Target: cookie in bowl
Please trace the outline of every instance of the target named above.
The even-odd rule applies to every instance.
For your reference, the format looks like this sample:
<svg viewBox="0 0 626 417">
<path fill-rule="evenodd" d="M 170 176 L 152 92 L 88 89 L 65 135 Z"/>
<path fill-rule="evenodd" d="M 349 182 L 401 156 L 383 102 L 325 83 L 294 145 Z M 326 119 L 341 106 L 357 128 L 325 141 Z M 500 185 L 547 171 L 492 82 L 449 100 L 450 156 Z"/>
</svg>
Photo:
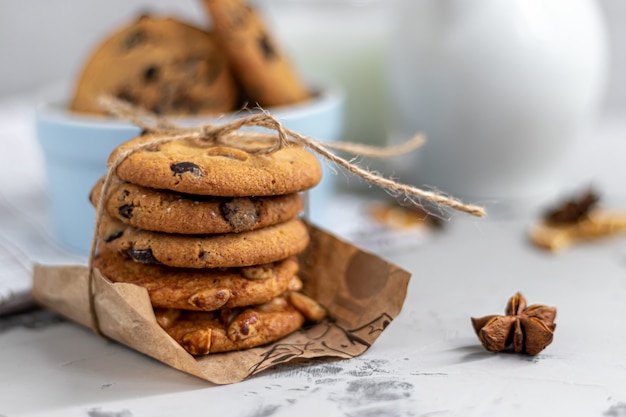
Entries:
<svg viewBox="0 0 626 417">
<path fill-rule="evenodd" d="M 69 106 L 72 112 L 106 115 L 97 99 L 103 95 L 117 97 L 157 114 L 184 115 L 218 114 L 231 111 L 236 108 L 239 97 L 238 87 L 231 73 L 229 63 L 211 33 L 171 17 L 155 17 L 145 14 L 133 22 L 114 32 L 97 47 L 85 64 L 79 76 L 73 96 Z"/>
</svg>

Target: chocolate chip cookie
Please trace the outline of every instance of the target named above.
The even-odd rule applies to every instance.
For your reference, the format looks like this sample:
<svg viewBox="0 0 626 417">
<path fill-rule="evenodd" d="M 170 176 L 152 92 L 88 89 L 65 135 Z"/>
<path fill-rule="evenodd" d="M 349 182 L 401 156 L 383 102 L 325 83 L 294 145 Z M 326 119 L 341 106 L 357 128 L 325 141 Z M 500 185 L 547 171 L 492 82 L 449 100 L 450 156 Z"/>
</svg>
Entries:
<svg viewBox="0 0 626 417">
<path fill-rule="evenodd" d="M 206 311 L 262 304 L 286 292 L 299 290 L 302 284 L 296 275 L 298 268 L 297 260 L 293 257 L 274 263 L 241 268 L 215 269 L 195 269 L 173 268 L 164 266 L 139 264 L 123 256 L 103 248 L 94 260 L 94 267 L 99 269 L 111 282 L 123 282 L 138 285 L 147 289 L 150 297 L 151 303 L 154 307 Z"/>
<path fill-rule="evenodd" d="M 183 268 L 222 268 L 258 265 L 278 261 L 300 253 L 305 249 L 309 242 L 308 230 L 301 220 L 293 219 L 283 223 L 248 232 L 206 235 L 193 235 L 171 234 L 147 231 L 126 225 L 104 214 L 99 235 L 103 245 L 140 263 L 157 264 Z"/>
<path fill-rule="evenodd" d="M 277 340 L 295 331 L 305 323 L 305 317 L 283 297 L 278 297 L 264 304 L 247 308 L 231 309 L 224 309 L 213 312 L 205 312 L 165 309 L 155 309 L 155 315 L 158 323 L 167 333 L 190 353 L 194 355 L 201 355 L 246 349 L 266 344 Z"/>
<path fill-rule="evenodd" d="M 171 115 L 218 114 L 234 110 L 238 106 L 239 91 L 226 57 L 216 43 L 212 34 L 170 17 L 162 18 L 144 16 L 118 30 L 100 44 L 87 61 L 80 75 L 70 106 L 71 111 L 82 113 L 103 114 L 103 110 L 99 107 L 98 98 L 102 95 L 115 96 L 158 114 Z"/>
<path fill-rule="evenodd" d="M 303 191 L 318 184 L 322 175 L 320 163 L 313 154 L 298 146 L 288 146 L 270 154 L 252 154 L 239 149 L 225 146 L 215 146 L 199 138 L 191 137 L 155 145 L 148 145 L 152 139 L 152 135 L 142 135 L 123 144 L 113 151 L 109 159 L 109 165 L 122 153 L 143 145 L 148 147 L 136 151 L 125 158 L 117 168 L 116 175 L 122 180 L 146 187 L 170 190 L 186 194 L 234 197 L 265 196 L 281 195 Z"/>
<path fill-rule="evenodd" d="M 271 35 L 261 15 L 243 0 L 204 0 L 204 5 L 210 16 L 216 38 L 229 58 L 234 72 L 243 85 L 252 105 L 271 106 L 278 106 L 300 102 L 305 100 L 310 96 L 309 92 L 277 42 Z"/>
<path fill-rule="evenodd" d="M 302 197 L 296 193 L 271 197 L 232 197 L 224 198 L 184 194 L 144 187 L 114 179 L 110 186 L 105 202 L 105 208 L 108 214 L 126 224 L 147 230 L 171 233 L 194 234 L 237 233 L 253 230 L 280 223 L 296 217 L 303 209 Z M 90 198 L 93 205 L 97 207 L 102 190 L 103 180 L 102 178 L 91 191 Z"/>
</svg>

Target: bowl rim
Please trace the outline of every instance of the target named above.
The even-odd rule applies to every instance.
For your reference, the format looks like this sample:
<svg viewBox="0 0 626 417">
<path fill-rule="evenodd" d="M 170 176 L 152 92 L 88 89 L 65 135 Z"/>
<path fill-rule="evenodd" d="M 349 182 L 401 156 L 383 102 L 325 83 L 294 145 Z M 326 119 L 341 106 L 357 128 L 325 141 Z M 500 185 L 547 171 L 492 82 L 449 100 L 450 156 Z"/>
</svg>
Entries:
<svg viewBox="0 0 626 417">
<path fill-rule="evenodd" d="M 260 109 L 251 108 L 221 114 L 185 116 L 164 116 L 167 120 L 185 125 L 196 125 L 219 121 L 224 123 L 244 116 L 266 111 L 276 119 L 300 119 L 312 114 L 316 114 L 336 107 L 340 107 L 344 104 L 346 97 L 344 88 L 338 83 L 327 80 L 318 80 L 308 82 L 311 91 L 315 92 L 313 97 L 309 100 L 290 105 L 285 105 Z M 94 128 L 117 129 L 138 128 L 131 122 L 111 117 L 82 113 L 76 113 L 69 110 L 67 104 L 69 98 L 62 98 L 59 93 L 54 97 L 41 100 L 35 105 L 35 116 L 37 120 L 52 122 L 60 124 L 70 124 L 88 126 Z"/>
</svg>

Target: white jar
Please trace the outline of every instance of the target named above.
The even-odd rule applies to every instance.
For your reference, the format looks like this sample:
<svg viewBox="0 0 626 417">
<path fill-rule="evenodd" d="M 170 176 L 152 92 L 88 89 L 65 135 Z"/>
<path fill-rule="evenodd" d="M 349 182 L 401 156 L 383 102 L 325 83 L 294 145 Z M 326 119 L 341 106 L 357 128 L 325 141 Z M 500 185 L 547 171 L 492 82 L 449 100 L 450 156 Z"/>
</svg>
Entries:
<svg viewBox="0 0 626 417">
<path fill-rule="evenodd" d="M 396 135 L 404 138 L 421 131 L 427 135 L 426 145 L 408 163 L 402 178 L 418 185 L 427 185 L 475 202 L 509 202 L 515 204 L 537 201 L 557 191 L 563 180 L 572 154 L 581 136 L 594 120 L 603 96 L 607 64 L 607 44 L 602 18 L 594 0 L 405 0 L 399 7 L 389 61 L 389 77 Z"/>
</svg>

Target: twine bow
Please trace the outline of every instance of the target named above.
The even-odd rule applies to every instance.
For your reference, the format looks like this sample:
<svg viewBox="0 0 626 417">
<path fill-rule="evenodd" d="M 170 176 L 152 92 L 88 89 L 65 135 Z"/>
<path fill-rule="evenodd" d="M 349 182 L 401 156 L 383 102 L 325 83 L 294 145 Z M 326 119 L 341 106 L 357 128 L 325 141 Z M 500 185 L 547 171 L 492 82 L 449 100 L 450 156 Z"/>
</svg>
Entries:
<svg viewBox="0 0 626 417">
<path fill-rule="evenodd" d="M 195 127 L 181 127 L 164 118 L 115 98 L 102 96 L 99 101 L 102 108 L 111 114 L 128 121 L 150 133 L 151 139 L 135 147 L 118 153 L 115 159 L 111 161 L 101 190 L 101 194 L 96 210 L 96 223 L 88 260 L 90 275 L 91 309 L 96 330 L 101 334 L 93 301 L 94 293 L 92 276 L 93 272 L 93 263 L 100 229 L 105 198 L 117 167 L 130 155 L 140 150 L 164 143 L 191 138 L 198 138 L 211 145 L 232 147 L 254 154 L 270 154 L 288 146 L 302 146 L 319 155 L 327 161 L 337 165 L 375 185 L 380 187 L 395 195 L 403 195 L 410 201 L 418 205 L 412 198 L 421 199 L 478 217 L 484 217 L 485 211 L 482 207 L 465 204 L 458 200 L 438 192 L 426 191 L 410 185 L 402 184 L 360 167 L 351 161 L 334 154 L 331 150 L 352 154 L 356 157 L 386 158 L 407 153 L 423 144 L 424 139 L 420 134 L 400 145 L 385 148 L 345 142 L 329 143 L 307 137 L 285 127 L 267 111 L 249 115 L 218 126 L 209 124 Z M 262 128 L 276 133 L 241 131 L 245 126 Z"/>
<path fill-rule="evenodd" d="M 399 195 L 404 195 L 408 198 L 415 197 L 479 217 L 484 217 L 485 211 L 482 207 L 465 204 L 456 199 L 434 191 L 426 191 L 410 185 L 402 184 L 360 167 L 350 161 L 332 153 L 330 149 L 364 157 L 385 158 L 404 154 L 420 146 L 424 141 L 423 136 L 419 135 L 399 145 L 385 148 L 345 142 L 329 143 L 310 138 L 284 127 L 279 121 L 266 111 L 239 118 L 233 121 L 219 126 L 205 125 L 190 128 L 178 126 L 167 120 L 128 103 L 111 97 L 101 97 L 100 105 L 110 113 L 120 118 L 125 119 L 153 134 L 154 140 L 130 151 L 130 153 L 156 144 L 194 137 L 199 138 L 211 144 L 229 146 L 254 154 L 268 154 L 295 144 L 305 147 L 329 161 L 364 179 L 373 184 Z M 275 131 L 275 134 L 252 132 L 241 133 L 240 129 L 246 126 L 259 127 Z M 128 155 L 120 155 L 120 163 Z"/>
</svg>

